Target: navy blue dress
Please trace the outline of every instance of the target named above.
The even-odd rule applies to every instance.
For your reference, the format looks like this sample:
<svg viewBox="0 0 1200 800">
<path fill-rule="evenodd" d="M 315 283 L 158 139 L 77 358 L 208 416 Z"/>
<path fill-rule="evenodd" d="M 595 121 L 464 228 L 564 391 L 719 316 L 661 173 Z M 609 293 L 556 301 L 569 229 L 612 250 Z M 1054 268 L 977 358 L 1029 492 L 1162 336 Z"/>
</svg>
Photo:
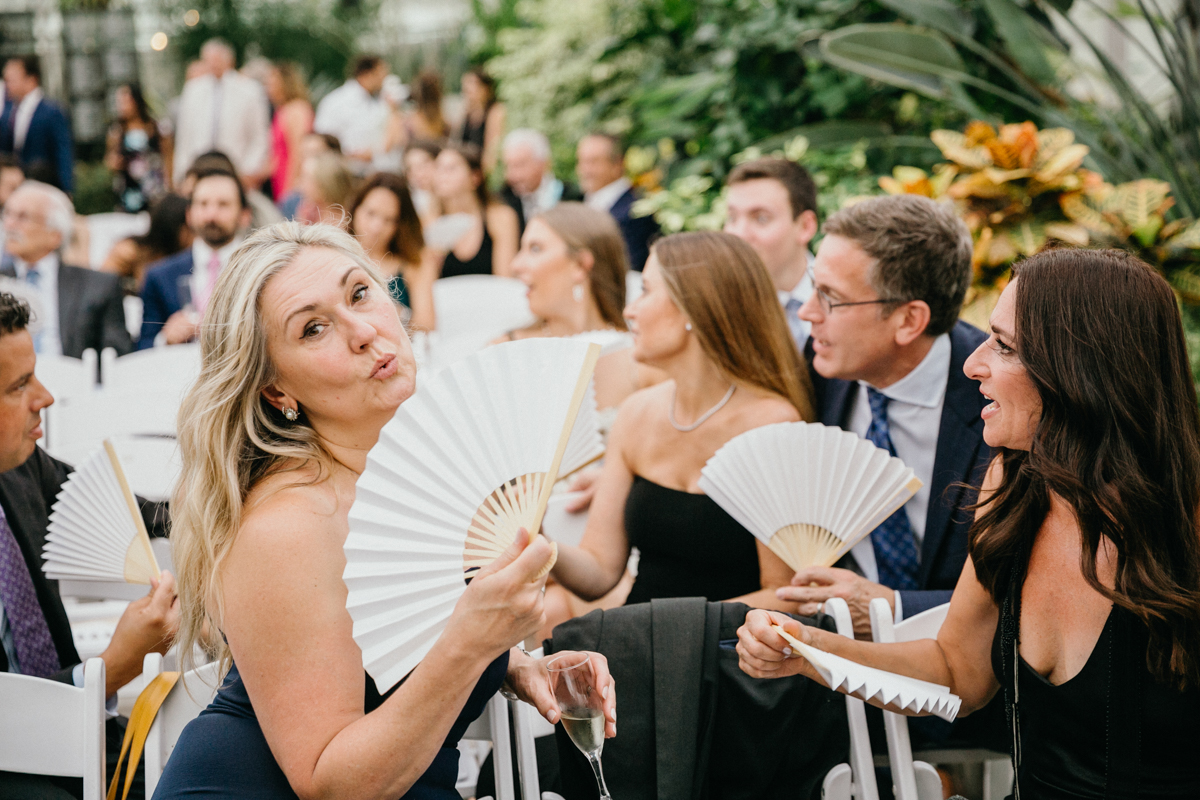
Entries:
<svg viewBox="0 0 1200 800">
<path fill-rule="evenodd" d="M 201 797 L 255 800 L 293 800 L 297 797 L 270 751 L 237 668 L 233 665 L 212 703 L 183 730 L 154 794 L 154 800 Z M 488 667 L 477 683 L 442 747 L 427 770 L 404 796 L 404 800 L 460 800 L 455 787 L 458 771 L 458 742 L 470 724 L 481 715 L 488 701 L 501 686 L 507 671 L 508 657 L 507 652 Z M 372 679 L 367 675 L 364 711 L 369 714 L 392 693 L 380 697 Z"/>
</svg>

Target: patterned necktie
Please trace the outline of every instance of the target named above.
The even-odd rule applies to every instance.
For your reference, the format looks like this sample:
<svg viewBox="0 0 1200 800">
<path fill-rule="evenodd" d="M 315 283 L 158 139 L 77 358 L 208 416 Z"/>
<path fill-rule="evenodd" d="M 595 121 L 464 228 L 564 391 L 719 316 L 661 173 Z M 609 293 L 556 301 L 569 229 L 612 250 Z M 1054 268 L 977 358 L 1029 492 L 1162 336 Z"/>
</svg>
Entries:
<svg viewBox="0 0 1200 800">
<path fill-rule="evenodd" d="M 41 274 L 35 265 L 30 265 L 27 270 L 25 278 L 25 282 L 32 288 L 40 300 L 42 298 L 41 289 Z M 42 354 L 42 327 L 40 324 L 37 330 L 33 335 L 33 340 L 35 353 Z"/>
<path fill-rule="evenodd" d="M 12 634 L 21 673 L 37 677 L 46 677 L 58 671 L 60 666 L 58 655 L 45 617 L 37 598 L 30 572 L 14 534 L 7 521 L 4 511 L 0 506 L 0 595 Z"/>
<path fill-rule="evenodd" d="M 799 318 L 798 312 L 804 303 L 795 297 L 789 297 L 785 305 L 785 314 L 790 331 L 800 353 L 804 353 L 807 337 L 807 333 L 805 329 L 805 322 Z"/>
<path fill-rule="evenodd" d="M 919 556 L 910 523 L 905 509 L 901 507 L 877 527 L 871 535 L 875 554 L 880 584 L 898 590 L 912 590 L 918 588 Z M 871 416 L 871 422 L 865 437 L 877 446 L 896 456 L 896 452 L 890 436 L 887 411 L 889 398 L 872 388 L 867 387 Z"/>
</svg>

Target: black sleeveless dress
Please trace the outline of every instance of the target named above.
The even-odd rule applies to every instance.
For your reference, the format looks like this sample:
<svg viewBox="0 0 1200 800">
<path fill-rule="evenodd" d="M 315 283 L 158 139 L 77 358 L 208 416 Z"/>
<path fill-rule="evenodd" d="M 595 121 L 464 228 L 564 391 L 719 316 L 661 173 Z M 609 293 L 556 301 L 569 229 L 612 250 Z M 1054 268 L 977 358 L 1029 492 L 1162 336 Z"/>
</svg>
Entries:
<svg viewBox="0 0 1200 800">
<path fill-rule="evenodd" d="M 169 760 L 154 795 L 154 800 L 202 797 L 208 798 L 266 800 L 293 800 L 297 797 L 270 751 L 237 668 L 233 665 L 209 707 L 185 727 Z M 477 683 L 432 764 L 404 796 L 402 800 L 460 800 L 455 787 L 458 771 L 458 742 L 472 721 L 481 715 L 489 699 L 499 690 L 507 672 L 508 656 L 506 652 L 488 667 Z M 371 713 L 397 688 L 380 697 L 372 679 L 366 675 L 365 713 Z"/>
<path fill-rule="evenodd" d="M 1003 689 L 1016 754 L 1018 791 L 1022 800 L 1123 800 L 1127 798 L 1200 798 L 1200 689 L 1178 692 L 1157 682 L 1147 669 L 1148 630 L 1135 615 L 1115 605 L 1084 668 L 1067 682 L 1054 686 L 1019 657 L 1019 588 L 1014 588 L 1001 606 L 1001 617 L 992 645 L 992 667 Z"/>
<path fill-rule="evenodd" d="M 755 537 L 707 496 L 667 488 L 636 475 L 625 506 L 625 528 L 629 543 L 640 551 L 637 577 L 625 604 L 634 604 L 658 598 L 704 597 L 713 602 L 730 599 L 761 589 L 761 578 Z"/>
<path fill-rule="evenodd" d="M 475 255 L 465 261 L 461 260 L 452 252 L 448 253 L 444 260 L 441 274 L 443 278 L 461 275 L 478 274 L 493 274 L 493 242 L 489 232 L 485 218 L 483 222 L 483 237 L 479 248 Z"/>
</svg>

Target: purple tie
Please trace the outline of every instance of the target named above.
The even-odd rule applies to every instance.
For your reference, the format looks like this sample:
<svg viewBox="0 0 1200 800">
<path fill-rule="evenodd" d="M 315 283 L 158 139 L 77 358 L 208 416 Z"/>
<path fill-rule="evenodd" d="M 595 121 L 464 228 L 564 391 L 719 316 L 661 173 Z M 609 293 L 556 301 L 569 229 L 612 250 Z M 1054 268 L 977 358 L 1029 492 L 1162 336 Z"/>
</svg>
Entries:
<svg viewBox="0 0 1200 800">
<path fill-rule="evenodd" d="M 4 510 L 0 506 L 0 595 L 13 637 L 21 674 L 45 678 L 60 670 L 60 662 L 45 617 L 38 601 L 30 573 L 14 534 L 7 521 Z"/>
</svg>

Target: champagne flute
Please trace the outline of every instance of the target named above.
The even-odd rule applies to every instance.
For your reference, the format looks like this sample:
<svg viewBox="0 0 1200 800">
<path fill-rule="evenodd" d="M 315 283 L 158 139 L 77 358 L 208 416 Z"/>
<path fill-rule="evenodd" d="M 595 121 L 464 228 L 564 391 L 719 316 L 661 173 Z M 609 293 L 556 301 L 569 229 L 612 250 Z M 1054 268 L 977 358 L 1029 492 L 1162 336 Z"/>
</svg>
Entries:
<svg viewBox="0 0 1200 800">
<path fill-rule="evenodd" d="M 548 676 L 550 687 L 561 710 L 561 721 L 570 738 L 587 758 L 593 769 L 600 793 L 600 800 L 612 800 L 604 779 L 600 758 L 604 742 L 605 720 L 603 709 L 603 700 L 595 686 L 595 672 L 589 655 L 585 653 L 568 653 L 553 659 L 547 664 Z"/>
</svg>

